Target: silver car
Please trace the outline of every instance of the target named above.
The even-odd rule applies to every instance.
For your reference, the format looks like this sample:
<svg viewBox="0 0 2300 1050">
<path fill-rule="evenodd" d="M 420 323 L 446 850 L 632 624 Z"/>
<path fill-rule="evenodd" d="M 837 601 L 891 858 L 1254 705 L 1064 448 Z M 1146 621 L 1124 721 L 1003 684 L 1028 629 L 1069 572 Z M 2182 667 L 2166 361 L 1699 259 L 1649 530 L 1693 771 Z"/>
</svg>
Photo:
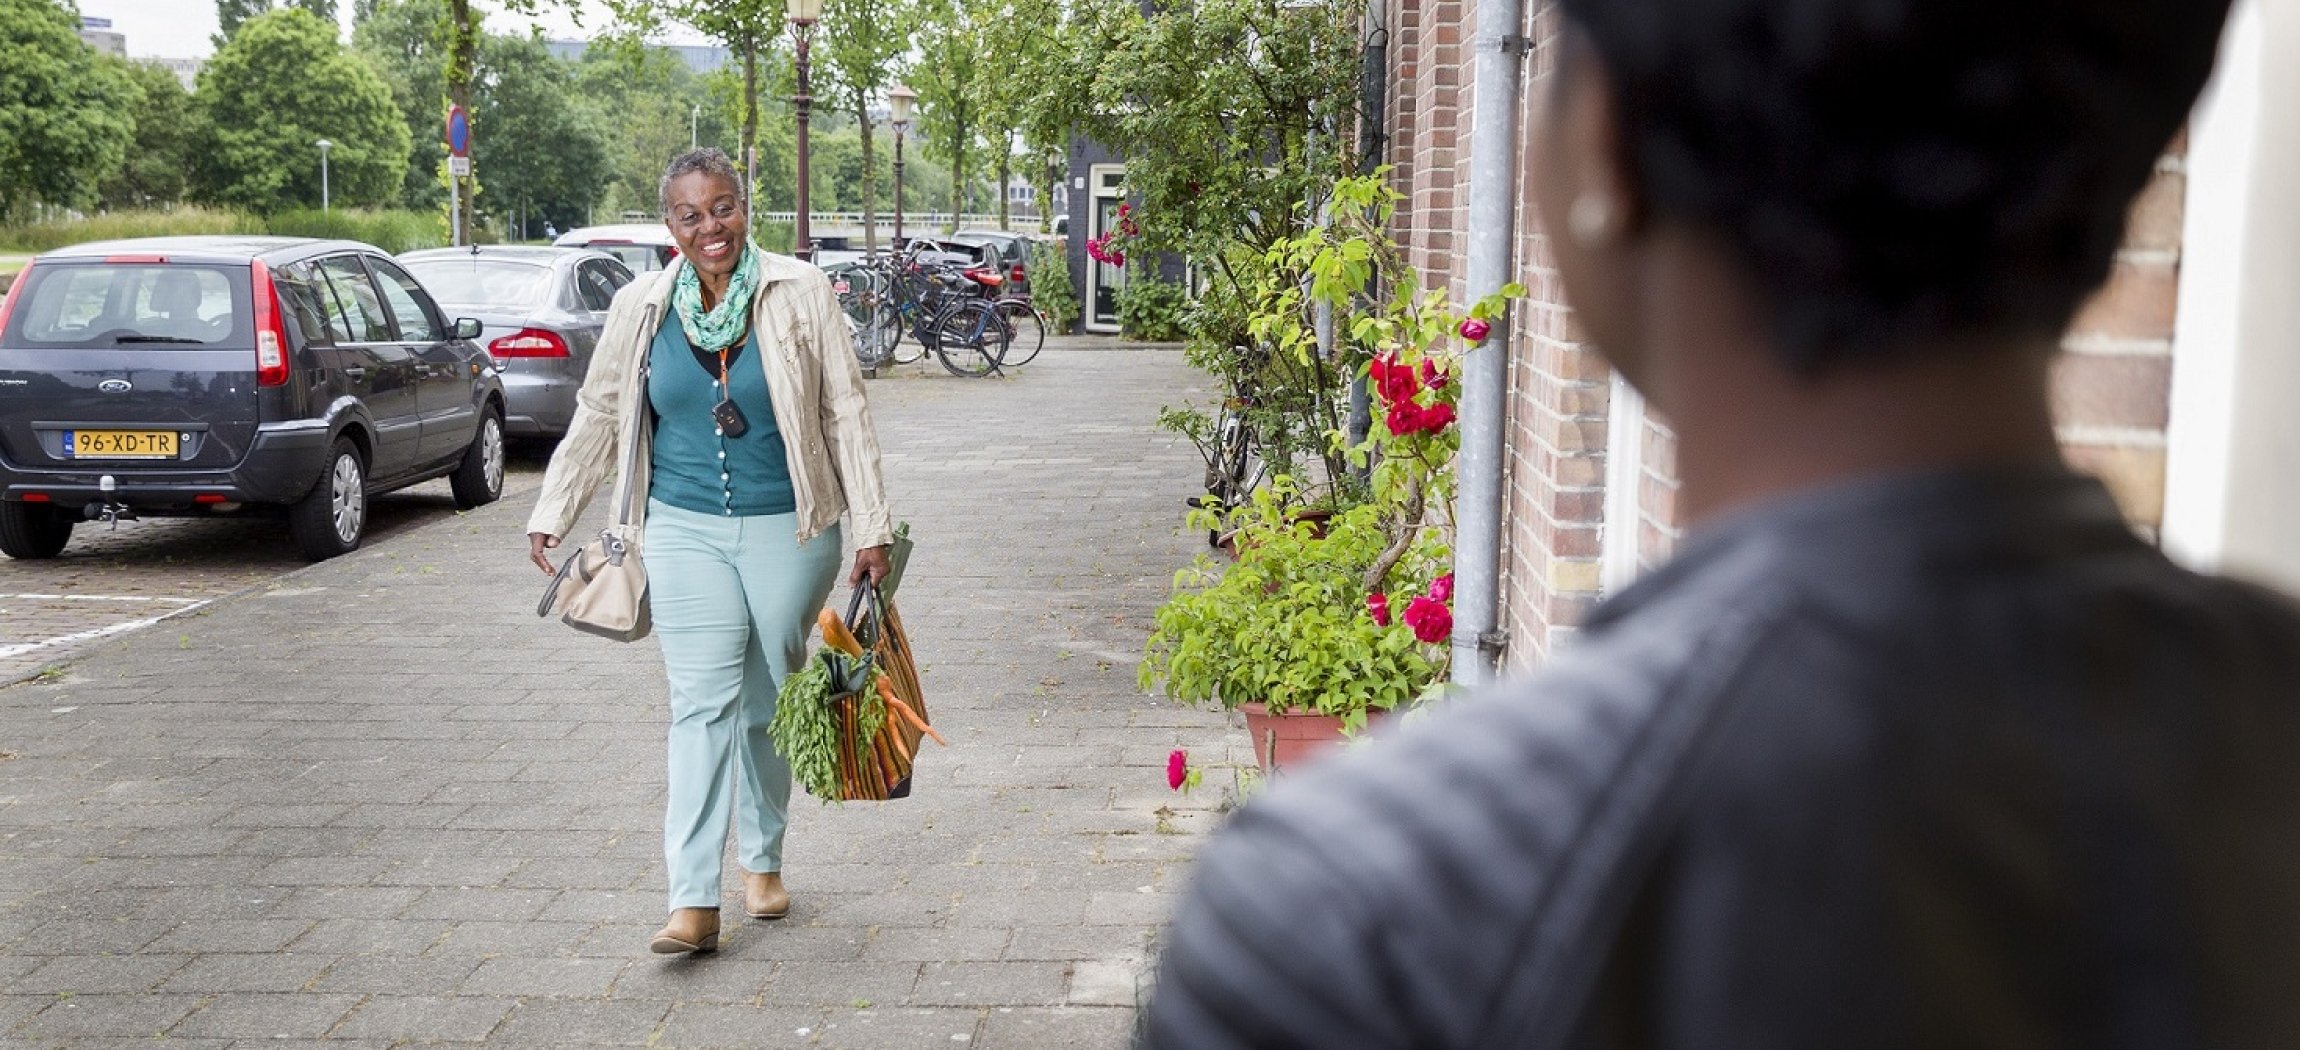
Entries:
<svg viewBox="0 0 2300 1050">
<path fill-rule="evenodd" d="M 484 326 L 478 342 L 503 369 L 502 382 L 507 405 L 506 430 L 511 436 L 551 438 L 564 435 L 572 419 L 579 390 L 614 293 L 634 278 L 630 270 L 614 257 L 597 252 L 551 247 L 494 246 L 416 251 L 399 256 L 399 261 L 451 314 L 475 318 Z"/>
</svg>

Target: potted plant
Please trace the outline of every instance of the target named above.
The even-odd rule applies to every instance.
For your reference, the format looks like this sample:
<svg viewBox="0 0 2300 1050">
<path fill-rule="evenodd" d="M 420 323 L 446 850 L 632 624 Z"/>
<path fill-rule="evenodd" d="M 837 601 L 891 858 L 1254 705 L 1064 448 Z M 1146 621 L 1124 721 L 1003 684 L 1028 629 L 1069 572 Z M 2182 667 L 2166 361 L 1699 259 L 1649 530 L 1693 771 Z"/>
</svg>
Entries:
<svg viewBox="0 0 2300 1050">
<path fill-rule="evenodd" d="M 1454 481 L 1459 358 L 1486 336 L 1487 321 L 1523 290 L 1512 286 L 1461 314 L 1439 292 L 1423 293 L 1385 231 L 1396 196 L 1378 177 L 1344 180 L 1336 189 L 1332 221 L 1271 248 L 1275 269 L 1307 275 L 1308 281 L 1264 283 L 1255 328 L 1291 350 L 1297 337 L 1283 333 L 1314 303 L 1325 302 L 1362 358 L 1377 417 L 1366 443 L 1341 451 L 1365 476 L 1361 498 L 1315 523 L 1300 519 L 1303 491 L 1293 476 L 1281 475 L 1237 507 L 1204 507 L 1191 514 L 1192 527 L 1226 530 L 1233 538 L 1238 561 L 1224 568 L 1203 554 L 1177 576 L 1173 593 L 1158 611 L 1139 678 L 1181 700 L 1243 711 L 1263 768 L 1276 769 L 1380 715 L 1443 691 L 1450 655 Z"/>
</svg>

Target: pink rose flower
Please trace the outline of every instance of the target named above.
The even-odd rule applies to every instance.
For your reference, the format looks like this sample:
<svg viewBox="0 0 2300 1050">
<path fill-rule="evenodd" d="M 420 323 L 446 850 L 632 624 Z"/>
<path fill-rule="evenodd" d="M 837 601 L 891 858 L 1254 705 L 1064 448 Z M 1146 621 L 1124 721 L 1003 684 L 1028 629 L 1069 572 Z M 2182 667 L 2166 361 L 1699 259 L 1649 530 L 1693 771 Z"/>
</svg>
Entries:
<svg viewBox="0 0 2300 1050">
<path fill-rule="evenodd" d="M 1171 789 L 1180 791 L 1188 777 L 1188 763 L 1186 750 L 1176 749 L 1170 753 L 1167 763 L 1167 778 Z"/>
<path fill-rule="evenodd" d="M 1424 643 L 1435 644 L 1447 639 L 1452 630 L 1453 618 L 1451 611 L 1443 602 L 1437 601 L 1425 595 L 1414 599 L 1403 614 L 1403 620 L 1412 630 L 1418 640 Z"/>
<path fill-rule="evenodd" d="M 1392 618 L 1387 595 L 1381 592 L 1375 592 L 1368 595 L 1366 603 L 1369 614 L 1377 625 L 1385 627 L 1392 625 Z"/>
<path fill-rule="evenodd" d="M 1421 363 L 1420 376 L 1423 385 L 1432 390 L 1442 389 L 1447 383 L 1450 378 L 1446 372 L 1438 368 L 1436 362 L 1430 359 L 1426 359 Z"/>
<path fill-rule="evenodd" d="M 1490 324 L 1484 320 L 1472 317 L 1464 320 L 1459 327 L 1459 333 L 1464 339 L 1474 343 L 1482 343 L 1490 333 Z"/>
<path fill-rule="evenodd" d="M 1429 587 L 1428 594 L 1431 599 L 1443 603 L 1450 602 L 1453 594 L 1454 578 L 1453 574 L 1449 572 L 1436 578 Z"/>
</svg>

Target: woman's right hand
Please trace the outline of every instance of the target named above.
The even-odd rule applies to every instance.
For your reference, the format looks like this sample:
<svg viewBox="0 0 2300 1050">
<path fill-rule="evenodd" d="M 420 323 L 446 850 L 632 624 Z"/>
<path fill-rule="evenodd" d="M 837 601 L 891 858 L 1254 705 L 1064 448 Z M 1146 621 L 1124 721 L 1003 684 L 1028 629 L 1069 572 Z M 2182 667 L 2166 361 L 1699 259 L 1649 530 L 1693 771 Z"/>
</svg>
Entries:
<svg viewBox="0 0 2300 1050">
<path fill-rule="evenodd" d="M 561 545 L 558 537 L 543 533 L 529 532 L 531 560 L 547 575 L 555 575 L 557 570 L 548 557 L 547 551 Z"/>
</svg>

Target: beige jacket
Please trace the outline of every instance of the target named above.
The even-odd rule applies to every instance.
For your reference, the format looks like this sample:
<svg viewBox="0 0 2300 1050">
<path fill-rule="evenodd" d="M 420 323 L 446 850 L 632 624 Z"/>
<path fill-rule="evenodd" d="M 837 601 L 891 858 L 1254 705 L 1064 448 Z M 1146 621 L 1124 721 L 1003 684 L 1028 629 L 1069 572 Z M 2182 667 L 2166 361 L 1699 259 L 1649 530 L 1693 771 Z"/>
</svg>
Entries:
<svg viewBox="0 0 2300 1050">
<path fill-rule="evenodd" d="M 848 515 L 844 539 L 855 551 L 892 542 L 893 534 L 881 472 L 880 453 L 847 323 L 827 277 L 818 268 L 787 256 L 764 253 L 752 309 L 752 326 L 787 456 L 798 520 L 797 540 L 804 544 Z M 565 538 L 580 518 L 594 491 L 617 464 L 626 429 L 640 445 L 633 477 L 618 480 L 613 499 L 630 498 L 633 542 L 641 536 L 649 481 L 651 426 L 626 426 L 625 406 L 646 406 L 640 368 L 663 317 L 669 315 L 675 268 L 643 275 L 616 294 L 588 369 L 571 426 L 551 459 L 527 531 Z"/>
</svg>

